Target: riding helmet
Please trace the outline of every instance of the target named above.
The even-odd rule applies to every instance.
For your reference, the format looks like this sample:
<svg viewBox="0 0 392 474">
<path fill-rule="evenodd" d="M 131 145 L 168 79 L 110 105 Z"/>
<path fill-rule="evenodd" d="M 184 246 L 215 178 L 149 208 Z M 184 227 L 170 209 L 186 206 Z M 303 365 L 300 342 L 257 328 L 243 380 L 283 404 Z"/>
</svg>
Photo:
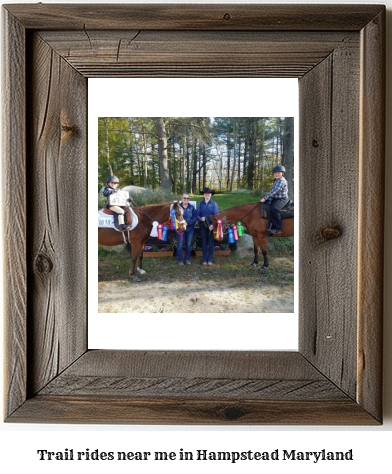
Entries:
<svg viewBox="0 0 392 474">
<path fill-rule="evenodd" d="M 285 173 L 286 171 L 285 167 L 281 165 L 278 165 L 273 168 L 273 173 L 278 172 L 280 172 Z"/>
<path fill-rule="evenodd" d="M 111 182 L 115 183 L 119 183 L 119 179 L 115 176 L 110 176 L 108 177 L 106 182 L 108 183 Z"/>
</svg>

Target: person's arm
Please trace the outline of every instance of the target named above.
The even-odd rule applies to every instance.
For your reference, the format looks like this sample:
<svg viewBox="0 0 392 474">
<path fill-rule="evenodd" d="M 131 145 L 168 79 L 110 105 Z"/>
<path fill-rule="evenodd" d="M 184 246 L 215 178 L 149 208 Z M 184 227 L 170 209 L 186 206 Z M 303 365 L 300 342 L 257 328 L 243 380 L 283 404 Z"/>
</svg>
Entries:
<svg viewBox="0 0 392 474">
<path fill-rule="evenodd" d="M 193 225 L 198 221 L 198 217 L 196 209 L 192 206 L 192 214 L 190 218 L 188 219 L 187 224 L 189 225 Z"/>
<path fill-rule="evenodd" d="M 116 191 L 117 190 L 112 189 L 108 187 L 105 187 L 103 191 L 103 196 L 107 197 Z"/>
<path fill-rule="evenodd" d="M 202 201 L 198 204 L 197 211 L 197 217 L 198 221 L 203 222 L 205 221 L 205 217 L 201 215 L 201 207 Z"/>
</svg>

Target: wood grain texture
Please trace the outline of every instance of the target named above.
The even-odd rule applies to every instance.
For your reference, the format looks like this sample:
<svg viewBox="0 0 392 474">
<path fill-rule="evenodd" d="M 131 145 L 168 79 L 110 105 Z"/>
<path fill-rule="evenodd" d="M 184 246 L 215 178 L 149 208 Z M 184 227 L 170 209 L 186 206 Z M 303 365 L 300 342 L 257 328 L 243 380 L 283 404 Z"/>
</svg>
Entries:
<svg viewBox="0 0 392 474">
<path fill-rule="evenodd" d="M 385 6 L 354 5 L 183 6 L 129 5 L 30 5 L 5 6 L 5 177 L 23 184 L 13 196 L 5 195 L 6 269 L 14 269 L 7 277 L 5 310 L 7 327 L 6 420 L 12 422 L 88 423 L 287 424 L 377 424 L 382 422 L 381 343 L 382 309 L 382 186 L 373 185 L 382 178 L 384 150 L 384 48 Z M 75 220 L 75 200 L 87 200 L 84 188 L 75 188 L 75 180 L 86 182 L 87 77 L 222 77 L 226 75 L 246 77 L 300 77 L 301 128 L 300 155 L 300 337 L 298 353 L 87 351 L 86 229 L 68 225 Z M 15 224 L 11 209 L 22 202 L 27 204 Z M 86 223 L 86 209 L 78 205 L 78 222 Z"/>
<path fill-rule="evenodd" d="M 30 89 L 31 107 L 30 153 L 28 166 L 29 252 L 30 303 L 30 352 L 34 361 L 29 376 L 29 390 L 34 394 L 87 350 L 85 325 L 76 325 L 75 314 L 81 322 L 87 318 L 87 253 L 86 228 L 87 224 L 86 207 L 83 203 L 87 202 L 86 119 L 86 79 L 79 74 L 35 34 L 29 38 L 32 48 L 32 65 Z"/>
<path fill-rule="evenodd" d="M 356 380 L 357 354 L 355 344 L 357 327 L 357 300 L 347 295 L 355 295 L 357 290 L 357 266 L 358 181 L 359 167 L 358 159 L 359 139 L 359 128 L 357 118 L 359 114 L 359 42 L 357 50 L 341 47 L 337 49 L 300 81 L 300 99 L 301 107 L 300 118 L 302 155 L 301 160 L 300 189 L 307 189 L 301 196 L 300 211 L 305 218 L 300 227 L 300 271 L 301 275 L 300 296 L 300 345 L 303 354 L 325 374 L 354 399 L 356 391 Z M 329 227 L 339 228 L 341 234 L 338 238 L 325 241 L 319 239 L 320 232 Z"/>
<path fill-rule="evenodd" d="M 274 399 L 285 400 L 343 400 L 347 396 L 317 370 L 299 353 L 262 352 L 178 351 L 173 352 L 159 351 L 89 351 L 48 386 L 41 391 L 39 395 L 72 395 L 77 396 L 94 395 L 97 388 L 101 396 L 140 397 L 181 399 L 198 397 L 202 399 L 225 398 L 231 399 L 268 400 Z"/>
<path fill-rule="evenodd" d="M 40 32 L 41 38 L 86 77 L 126 77 L 146 74 L 160 77 L 174 75 L 181 77 L 211 75 L 225 77 L 250 75 L 268 77 L 301 77 L 344 42 L 348 47 L 351 42 L 355 45 L 358 33 L 339 32 L 327 34 L 308 32 L 293 32 L 283 35 L 279 32 L 269 32 L 153 31 L 106 31 L 86 30 L 82 32 L 45 31 Z"/>
<path fill-rule="evenodd" d="M 53 5 L 43 4 L 29 5 L 29 4 L 4 6 L 13 14 L 18 17 L 25 27 L 36 30 L 49 28 L 74 30 L 93 29 L 126 29 L 201 30 L 238 30 L 331 31 L 345 30 L 350 31 L 357 31 L 373 19 L 380 11 L 380 5 L 312 5 L 244 5 L 193 5 L 175 4 L 159 5 L 81 4 L 75 5 L 69 4 Z"/>
<path fill-rule="evenodd" d="M 359 182 L 358 255 L 359 262 L 358 283 L 358 374 L 357 399 L 365 408 L 374 413 L 380 419 L 382 415 L 382 347 L 383 343 L 382 330 L 383 294 L 383 258 L 384 230 L 384 160 L 379 158 L 385 156 L 385 12 L 383 11 L 361 31 L 361 90 L 360 111 L 361 123 L 360 146 L 360 164 L 361 170 Z"/>
<path fill-rule="evenodd" d="M 356 403 L 349 399 L 338 401 L 308 401 L 252 400 L 246 399 L 234 400 L 222 399 L 204 400 L 199 398 L 189 399 L 130 398 L 99 396 L 74 397 L 70 396 L 39 396 L 29 400 L 7 421 L 14 422 L 108 424 L 141 424 L 158 425 L 162 424 L 213 425 L 351 425 L 377 425 L 376 421 Z"/>
<path fill-rule="evenodd" d="M 2 153 L 5 160 L 12 160 L 12 166 L 3 166 L 2 202 L 4 217 L 2 228 L 4 241 L 4 298 L 6 367 L 5 372 L 5 414 L 9 415 L 23 403 L 26 397 L 27 369 L 27 334 L 26 329 L 27 295 L 26 230 L 26 211 L 24 206 L 26 201 L 26 150 L 25 55 L 25 31 L 19 22 L 5 12 L 3 19 L 4 24 L 3 59 L 3 88 L 4 107 L 2 111 L 3 133 Z"/>
</svg>

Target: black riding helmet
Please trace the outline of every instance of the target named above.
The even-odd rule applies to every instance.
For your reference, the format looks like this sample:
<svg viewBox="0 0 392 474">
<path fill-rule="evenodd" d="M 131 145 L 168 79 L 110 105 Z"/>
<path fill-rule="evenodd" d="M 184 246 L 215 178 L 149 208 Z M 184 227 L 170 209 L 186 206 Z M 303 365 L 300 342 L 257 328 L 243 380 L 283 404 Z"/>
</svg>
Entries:
<svg viewBox="0 0 392 474">
<path fill-rule="evenodd" d="M 119 183 L 119 179 L 115 176 L 110 176 L 108 177 L 106 182 L 108 183 L 112 182 L 115 183 Z"/>
<path fill-rule="evenodd" d="M 285 173 L 286 171 L 285 167 L 281 165 L 278 165 L 273 168 L 273 173 L 278 172 L 280 172 Z"/>
</svg>

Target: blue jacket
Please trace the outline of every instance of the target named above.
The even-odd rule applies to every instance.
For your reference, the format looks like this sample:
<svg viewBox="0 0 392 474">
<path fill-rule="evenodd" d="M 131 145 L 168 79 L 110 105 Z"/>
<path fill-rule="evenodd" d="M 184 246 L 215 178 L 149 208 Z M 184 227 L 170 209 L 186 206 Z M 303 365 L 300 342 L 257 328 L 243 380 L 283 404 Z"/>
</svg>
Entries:
<svg viewBox="0 0 392 474">
<path fill-rule="evenodd" d="M 187 226 L 185 232 L 187 232 L 194 228 L 194 226 L 198 218 L 196 210 L 194 206 L 190 204 L 185 208 L 183 206 L 181 202 L 181 206 L 183 209 L 183 217 L 186 222 L 187 222 Z"/>
<path fill-rule="evenodd" d="M 107 198 L 109 198 L 110 195 L 118 192 L 118 189 L 111 188 L 110 186 L 105 186 L 102 192 L 103 196 Z M 109 205 L 108 202 L 106 207 L 109 208 Z"/>
<path fill-rule="evenodd" d="M 217 203 L 211 199 L 207 204 L 204 199 L 198 204 L 197 211 L 198 220 L 202 222 L 202 217 L 205 217 L 209 224 L 212 224 L 212 219 L 211 221 L 210 216 L 217 214 L 219 212 Z"/>
</svg>

